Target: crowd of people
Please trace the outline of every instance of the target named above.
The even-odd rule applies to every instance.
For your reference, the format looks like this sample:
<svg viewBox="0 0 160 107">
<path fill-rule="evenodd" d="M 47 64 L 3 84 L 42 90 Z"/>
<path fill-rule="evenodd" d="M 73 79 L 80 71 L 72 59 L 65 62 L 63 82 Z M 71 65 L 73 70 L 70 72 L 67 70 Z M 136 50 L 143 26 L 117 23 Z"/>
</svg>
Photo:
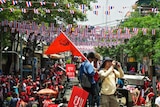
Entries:
<svg viewBox="0 0 160 107">
<path fill-rule="evenodd" d="M 0 78 L 0 107 L 49 107 L 49 105 L 59 105 L 55 103 L 57 99 L 62 96 L 59 96 L 65 87 L 68 80 L 67 81 L 67 77 L 64 71 L 63 71 L 57 66 L 61 66 L 56 64 L 50 68 L 46 68 L 49 70 L 46 70 L 46 69 L 38 73 L 40 74 L 38 75 L 34 81 L 31 75 L 28 76 L 22 80 L 17 76 L 5 75 L 1 75 Z M 46 93 L 38 94 L 38 92 L 42 89 L 46 89 L 45 88 L 50 89 L 54 91 L 54 93 Z M 64 98 L 63 100 L 65 100 Z"/>
<path fill-rule="evenodd" d="M 70 82 L 66 74 L 62 68 L 61 65 L 55 64 L 51 67 L 43 70 L 43 69 L 39 72 L 38 73 L 35 80 L 33 80 L 31 75 L 28 76 L 22 80 L 19 76 L 9 75 L 1 75 L 0 78 L 0 107 L 54 107 L 54 105 L 57 105 L 61 102 L 55 101 L 64 95 L 60 93 L 65 89 L 66 83 Z M 91 86 L 90 88 L 81 86 L 83 89 L 89 93 L 88 99 L 86 104 L 85 107 L 113 107 L 119 107 L 119 103 L 117 99 L 117 89 L 119 88 L 123 89 L 127 89 L 124 82 L 123 75 L 124 77 L 124 72 L 122 68 L 121 63 L 109 57 L 106 57 L 102 59 L 101 55 L 98 53 L 89 52 L 91 53 L 85 54 L 87 59 L 85 61 L 81 62 L 80 67 L 78 74 L 78 78 L 81 85 L 82 74 L 84 73 L 90 78 Z M 144 86 L 138 86 L 128 91 L 131 93 L 132 97 L 133 106 L 138 106 L 147 105 L 152 102 L 153 103 L 157 105 L 157 107 L 160 107 L 160 84 L 158 81 L 157 86 L 157 97 L 153 92 L 152 84 L 151 80 L 145 80 L 144 82 Z M 38 92 L 42 89 L 46 89 L 44 88 L 48 88 L 56 92 L 53 94 L 38 94 Z M 66 97 L 64 97 L 63 102 L 67 102 L 65 98 Z M 154 103 L 153 98 L 156 98 Z M 148 107 L 152 106 L 150 104 Z"/>
</svg>

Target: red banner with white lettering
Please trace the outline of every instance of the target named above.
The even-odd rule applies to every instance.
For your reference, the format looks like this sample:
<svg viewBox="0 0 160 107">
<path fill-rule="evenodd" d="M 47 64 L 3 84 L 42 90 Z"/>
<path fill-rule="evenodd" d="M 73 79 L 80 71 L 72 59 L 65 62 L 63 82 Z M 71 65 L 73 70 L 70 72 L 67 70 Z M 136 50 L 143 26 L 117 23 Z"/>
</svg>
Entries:
<svg viewBox="0 0 160 107">
<path fill-rule="evenodd" d="M 70 78 L 74 78 L 75 76 L 75 71 L 76 69 L 74 64 L 66 64 L 66 75 Z"/>
<path fill-rule="evenodd" d="M 77 86 L 73 86 L 72 92 L 68 105 L 68 107 L 84 107 L 86 103 L 89 93 L 81 88 Z"/>
</svg>

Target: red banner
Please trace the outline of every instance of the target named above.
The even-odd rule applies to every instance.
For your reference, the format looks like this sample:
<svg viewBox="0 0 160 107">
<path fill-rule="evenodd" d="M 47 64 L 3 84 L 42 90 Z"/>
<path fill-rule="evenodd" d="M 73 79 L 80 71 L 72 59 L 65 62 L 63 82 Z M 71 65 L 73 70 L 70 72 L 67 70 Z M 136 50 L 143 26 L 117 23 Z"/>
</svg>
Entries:
<svg viewBox="0 0 160 107">
<path fill-rule="evenodd" d="M 74 64 L 66 64 L 66 75 L 70 78 L 74 78 L 75 76 L 75 69 L 76 71 L 75 66 Z"/>
<path fill-rule="evenodd" d="M 60 107 L 56 104 L 50 104 L 46 107 Z"/>
<path fill-rule="evenodd" d="M 82 89 L 82 88 L 75 86 L 73 86 L 72 92 L 68 105 L 68 107 L 84 107 L 86 103 L 89 93 Z"/>
</svg>

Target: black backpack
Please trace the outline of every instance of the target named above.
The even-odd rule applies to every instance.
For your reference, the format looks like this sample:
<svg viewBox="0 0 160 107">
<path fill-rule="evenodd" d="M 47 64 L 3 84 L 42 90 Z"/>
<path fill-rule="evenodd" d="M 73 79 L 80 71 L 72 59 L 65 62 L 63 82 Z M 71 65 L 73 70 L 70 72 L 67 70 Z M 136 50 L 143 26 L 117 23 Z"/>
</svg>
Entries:
<svg viewBox="0 0 160 107">
<path fill-rule="evenodd" d="M 83 62 L 80 67 L 79 69 L 78 78 L 82 87 L 89 88 L 91 88 L 91 84 L 92 86 L 91 82 L 91 78 L 88 73 L 85 67 L 87 66 L 87 62 Z"/>
</svg>

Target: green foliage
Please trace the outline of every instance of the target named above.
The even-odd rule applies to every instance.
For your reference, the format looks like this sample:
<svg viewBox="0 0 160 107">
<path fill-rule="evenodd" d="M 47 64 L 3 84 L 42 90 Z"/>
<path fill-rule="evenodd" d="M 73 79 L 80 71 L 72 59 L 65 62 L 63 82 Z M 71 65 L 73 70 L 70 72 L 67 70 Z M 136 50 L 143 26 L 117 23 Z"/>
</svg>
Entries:
<svg viewBox="0 0 160 107">
<path fill-rule="evenodd" d="M 128 56 L 132 56 L 136 58 L 137 61 L 139 61 L 143 59 L 141 58 L 146 56 L 154 59 L 154 60 L 157 64 L 160 58 L 159 54 L 159 50 L 160 48 L 158 44 L 160 44 L 159 39 L 160 22 L 159 17 L 160 19 L 160 14 L 156 14 L 155 16 L 150 15 L 142 17 L 143 16 L 135 17 L 131 17 L 120 26 L 131 28 L 138 28 L 139 30 L 138 34 L 134 36 L 130 39 L 125 47 L 125 51 Z M 145 28 L 147 29 L 147 32 L 144 36 L 142 29 Z M 154 29 L 156 30 L 156 34 L 154 35 L 152 35 L 152 30 Z M 153 40 L 153 36 L 155 36 L 155 40 Z M 153 51 L 155 50 L 155 52 Z M 154 55 L 153 53 L 154 52 Z"/>
<path fill-rule="evenodd" d="M 32 0 L 32 6 L 30 7 L 26 7 L 26 1 L 18 1 L 18 4 L 14 6 L 13 4 L 12 6 L 12 1 L 6 1 L 6 3 L 0 5 L 0 8 L 3 8 L 4 10 L 0 12 L 0 21 L 5 20 L 3 19 L 12 20 L 20 20 L 35 21 L 38 23 L 42 22 L 51 23 L 57 24 L 59 21 L 65 24 L 73 24 L 80 20 L 86 20 L 86 15 L 81 12 L 79 8 L 82 4 L 86 6 L 85 11 L 89 10 L 87 9 L 91 9 L 90 6 L 90 2 L 96 2 L 96 0 L 60 0 L 49 0 L 45 1 L 46 3 L 46 5 L 40 6 L 40 1 L 34 0 Z M 39 14 L 35 14 L 33 10 L 38 8 Z M 27 13 L 22 13 L 21 10 L 23 8 L 27 10 Z M 51 11 L 50 13 L 46 13 L 45 9 L 50 9 Z M 74 14 L 72 14 L 71 15 L 70 10 L 74 10 Z M 14 10 L 11 14 L 10 9 L 14 8 Z M 53 3 L 57 3 L 57 6 L 53 6 Z M 65 6 L 68 4 L 70 4 L 70 7 Z M 62 10 L 62 12 L 57 11 L 59 10 Z"/>
<path fill-rule="evenodd" d="M 65 25 L 72 24 L 76 25 L 76 22 L 81 20 L 82 21 L 86 20 L 86 14 L 82 13 L 78 7 L 80 7 L 82 4 L 86 6 L 85 11 L 91 9 L 90 6 L 90 2 L 96 2 L 96 0 L 57 0 L 49 0 L 45 1 L 46 3 L 46 5 L 41 6 L 40 3 L 40 1 L 34 0 L 30 1 L 32 2 L 32 6 L 31 7 L 27 7 L 26 4 L 26 0 L 22 1 L 18 1 L 18 3 L 17 5 L 13 5 L 11 0 L 9 1 L 5 1 L 7 2 L 2 4 L 1 3 L 0 8 L 3 8 L 3 11 L 0 12 L 0 21 L 8 20 L 9 21 L 26 21 L 29 23 L 34 21 L 35 22 L 39 25 L 42 21 L 43 22 L 47 25 L 49 25 L 49 23 L 54 23 L 55 27 L 56 26 L 60 23 L 62 23 L 65 27 Z M 3 44 L 7 45 L 11 45 L 10 43 L 12 42 L 10 35 L 10 28 L 8 28 L 8 32 L 7 36 L 5 32 L 3 35 Z M 35 14 L 33 10 L 35 9 L 38 9 L 39 14 Z M 23 9 L 21 8 L 26 9 L 26 13 L 22 13 L 21 9 Z M 49 13 L 46 13 L 46 9 L 48 9 L 52 12 Z M 74 10 L 74 14 L 72 14 L 71 15 L 70 10 Z M 53 3 L 57 3 L 57 6 L 53 6 Z M 13 13 L 12 11 L 11 13 L 10 9 L 14 9 Z M 70 4 L 70 7 L 67 7 L 67 4 Z M 62 11 L 63 12 L 59 12 L 60 8 Z M 1 29 L 3 29 L 2 27 Z M 6 43 L 7 41 L 7 44 Z"/>
<path fill-rule="evenodd" d="M 121 52 L 120 49 L 124 48 L 123 49 L 123 54 L 125 54 L 129 56 L 129 57 L 133 57 L 137 60 L 135 61 L 141 62 L 143 57 L 148 57 L 153 59 L 156 64 L 160 64 L 160 19 L 160 14 L 158 13 L 151 13 L 145 16 L 140 16 L 142 15 L 138 12 L 138 8 L 136 11 L 131 14 L 131 16 L 122 23 L 121 22 L 120 28 L 125 28 L 125 27 L 130 29 L 137 28 L 139 29 L 138 34 L 133 36 L 123 45 L 117 46 L 113 48 L 104 49 L 109 51 L 105 51 L 102 49 L 104 48 L 98 49 L 95 50 L 103 54 L 101 55 L 106 55 L 106 53 L 104 52 L 108 52 L 107 54 L 114 57 L 113 55 L 119 56 Z M 160 2 L 158 2 L 154 0 L 148 1 L 150 0 L 144 1 L 146 0 L 139 0 L 138 2 L 139 4 L 137 5 L 140 5 L 144 3 L 145 2 L 149 2 L 148 5 L 150 5 L 152 7 L 160 8 Z M 142 34 L 144 33 L 142 30 L 143 28 L 147 29 L 146 34 Z M 152 34 L 152 30 L 154 29 L 156 30 L 156 34 L 154 35 Z M 156 37 L 155 38 L 155 39 L 152 38 Z M 116 54 L 113 54 L 114 53 Z"/>
<path fill-rule="evenodd" d="M 113 47 L 115 46 L 111 47 L 106 48 L 108 47 L 97 47 L 96 46 L 95 51 L 99 53 L 104 57 L 111 57 L 116 60 L 120 60 L 120 52 L 123 50 L 121 49 L 125 46 L 122 44 L 117 46 Z"/>
<path fill-rule="evenodd" d="M 155 53 L 153 57 L 154 61 L 159 64 L 160 64 L 160 30 L 156 32 L 158 33 L 157 34 L 155 38 L 155 41 L 153 49 Z"/>
</svg>

